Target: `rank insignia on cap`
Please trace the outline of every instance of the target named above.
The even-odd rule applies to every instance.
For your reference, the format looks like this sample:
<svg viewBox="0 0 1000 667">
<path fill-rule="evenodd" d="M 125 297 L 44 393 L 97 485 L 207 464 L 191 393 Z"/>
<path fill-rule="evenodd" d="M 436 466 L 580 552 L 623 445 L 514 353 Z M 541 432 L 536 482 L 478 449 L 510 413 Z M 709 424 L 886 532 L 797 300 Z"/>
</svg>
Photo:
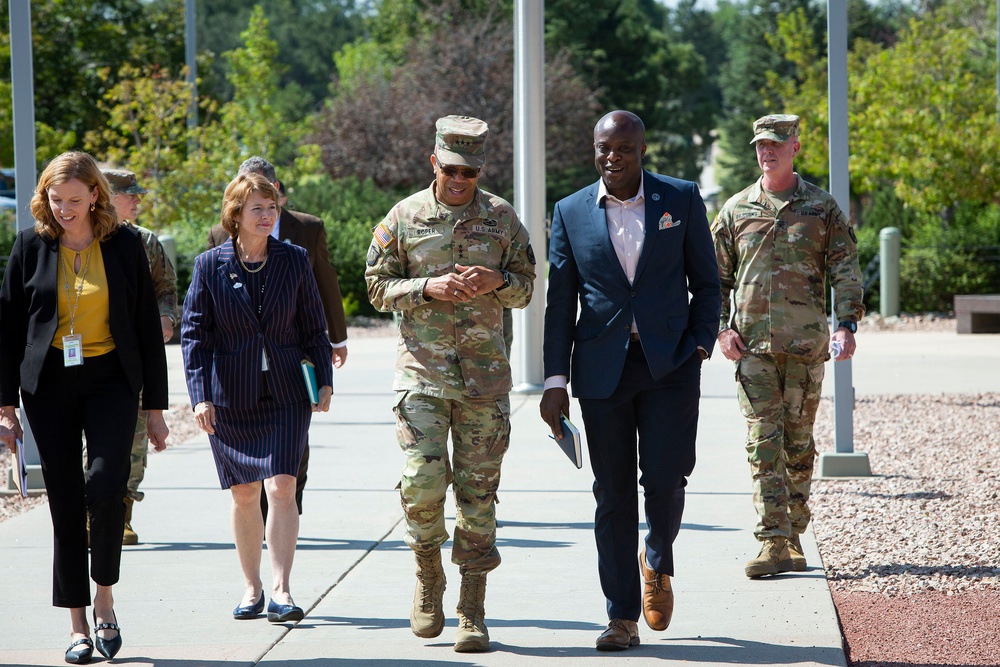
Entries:
<svg viewBox="0 0 1000 667">
<path fill-rule="evenodd" d="M 383 249 L 387 248 L 392 242 L 394 238 L 384 223 L 380 223 L 374 230 L 374 237 L 379 244 Z"/>
<path fill-rule="evenodd" d="M 674 220 L 669 212 L 663 214 L 659 221 L 658 226 L 658 230 L 662 230 L 667 229 L 681 225 L 681 220 Z"/>
</svg>

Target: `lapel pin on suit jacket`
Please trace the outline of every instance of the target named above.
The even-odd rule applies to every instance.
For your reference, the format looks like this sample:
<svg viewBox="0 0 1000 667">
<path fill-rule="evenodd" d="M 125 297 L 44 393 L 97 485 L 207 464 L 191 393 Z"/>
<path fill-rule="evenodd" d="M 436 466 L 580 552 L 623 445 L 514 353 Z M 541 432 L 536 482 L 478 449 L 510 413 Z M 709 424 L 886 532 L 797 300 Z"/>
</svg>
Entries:
<svg viewBox="0 0 1000 667">
<path fill-rule="evenodd" d="M 680 219 L 674 220 L 669 212 L 665 212 L 659 220 L 658 225 L 658 230 L 663 230 L 678 226 L 683 222 Z"/>
</svg>

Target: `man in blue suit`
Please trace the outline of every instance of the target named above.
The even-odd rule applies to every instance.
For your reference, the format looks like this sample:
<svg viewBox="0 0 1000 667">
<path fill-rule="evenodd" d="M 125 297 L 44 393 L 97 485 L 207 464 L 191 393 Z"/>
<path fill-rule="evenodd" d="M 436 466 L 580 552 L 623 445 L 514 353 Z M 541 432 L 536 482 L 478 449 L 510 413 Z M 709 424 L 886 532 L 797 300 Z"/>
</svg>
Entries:
<svg viewBox="0 0 1000 667">
<path fill-rule="evenodd" d="M 686 479 L 693 469 L 700 394 L 701 365 L 713 349 L 721 305 L 720 281 L 705 208 L 696 184 L 642 170 L 645 130 L 640 117 L 621 110 L 606 114 L 594 130 L 595 164 L 601 180 L 556 203 L 552 222 L 544 345 L 545 389 L 539 410 L 557 438 L 561 437 L 561 416 L 569 416 L 568 380 L 580 402 L 593 472 L 597 504 L 595 527 L 601 585 L 607 600 L 608 627 L 597 640 L 597 650 L 623 650 L 639 644 L 637 622 L 641 609 L 649 627 L 662 631 L 668 626 L 674 605 L 670 579 L 674 572 L 672 544 L 680 529 Z M 637 465 L 641 473 L 648 530 L 638 564 Z"/>
</svg>

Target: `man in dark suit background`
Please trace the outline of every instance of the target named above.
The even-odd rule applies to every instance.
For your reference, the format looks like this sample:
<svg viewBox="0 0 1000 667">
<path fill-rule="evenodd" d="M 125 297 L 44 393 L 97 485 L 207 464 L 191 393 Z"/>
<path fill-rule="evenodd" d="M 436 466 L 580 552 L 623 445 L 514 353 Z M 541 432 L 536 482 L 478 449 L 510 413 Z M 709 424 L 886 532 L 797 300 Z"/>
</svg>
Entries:
<svg viewBox="0 0 1000 667">
<path fill-rule="evenodd" d="M 595 164 L 601 180 L 558 202 L 553 214 L 544 341 L 545 390 L 540 405 L 541 415 L 557 438 L 561 437 L 561 415 L 569 416 L 568 380 L 580 401 L 595 481 L 595 532 L 602 589 L 606 597 L 609 625 L 597 640 L 597 650 L 623 650 L 639 644 L 637 622 L 641 608 L 649 627 L 664 631 L 674 609 L 670 578 L 674 573 L 672 544 L 680 529 L 686 479 L 693 469 L 700 393 L 701 364 L 714 347 L 721 304 L 718 270 L 704 204 L 696 184 L 642 170 L 645 132 L 641 118 L 627 111 L 612 111 L 597 123 L 594 133 Z M 648 530 L 638 564 L 637 465 L 641 473 Z"/>
<path fill-rule="evenodd" d="M 328 335 L 333 346 L 332 361 L 335 368 L 339 368 L 345 363 L 348 354 L 346 321 L 337 271 L 330 263 L 325 227 L 322 220 L 315 216 L 290 210 L 282 207 L 276 224 L 271 235 L 277 239 L 306 249 L 318 287 L 327 323 Z M 254 156 L 242 162 L 238 173 L 256 173 L 262 175 L 284 195 L 284 189 L 276 177 L 275 168 L 270 162 L 259 156 Z M 309 445 L 307 441 L 297 477 L 296 502 L 300 515 L 302 512 L 302 497 L 307 478 L 309 454 Z M 208 239 L 208 249 L 218 246 L 230 238 L 220 223 L 211 228 Z M 261 494 L 262 513 L 267 516 L 267 498 Z"/>
</svg>

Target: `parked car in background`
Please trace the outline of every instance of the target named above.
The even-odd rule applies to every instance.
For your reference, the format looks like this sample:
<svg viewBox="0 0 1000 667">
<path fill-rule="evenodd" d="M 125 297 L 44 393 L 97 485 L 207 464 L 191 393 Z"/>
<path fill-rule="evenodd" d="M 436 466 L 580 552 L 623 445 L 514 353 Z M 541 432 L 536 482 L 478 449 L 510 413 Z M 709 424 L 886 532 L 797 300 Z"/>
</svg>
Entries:
<svg viewBox="0 0 1000 667">
<path fill-rule="evenodd" d="M 0 198 L 4 198 L 15 199 L 15 169 L 11 168 L 2 168 L 0 171 Z"/>
</svg>

